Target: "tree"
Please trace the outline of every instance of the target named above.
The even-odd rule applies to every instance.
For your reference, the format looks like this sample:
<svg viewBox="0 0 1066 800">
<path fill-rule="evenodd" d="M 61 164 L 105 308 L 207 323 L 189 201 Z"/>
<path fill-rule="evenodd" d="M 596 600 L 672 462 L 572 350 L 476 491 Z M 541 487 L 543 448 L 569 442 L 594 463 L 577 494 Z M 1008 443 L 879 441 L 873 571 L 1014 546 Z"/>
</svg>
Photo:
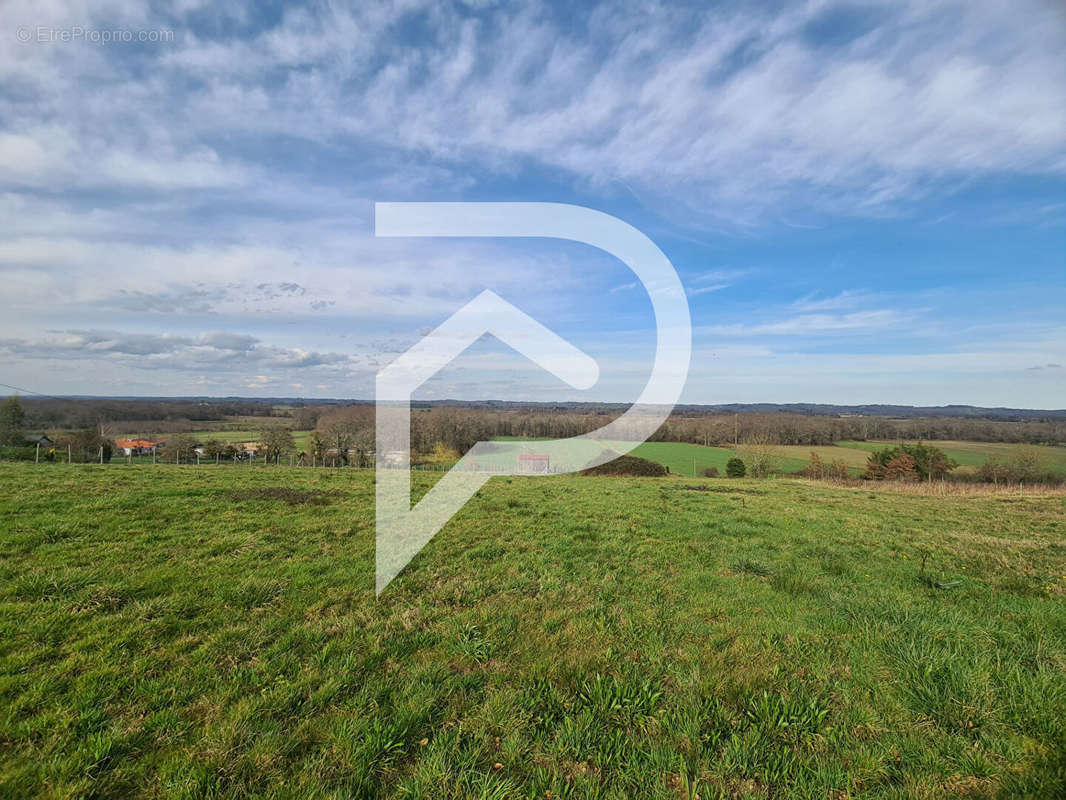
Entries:
<svg viewBox="0 0 1066 800">
<path fill-rule="evenodd" d="M 460 455 L 454 448 L 450 447 L 443 442 L 437 442 L 433 449 L 430 458 L 431 461 L 438 464 L 448 464 L 453 463 L 459 460 Z"/>
<path fill-rule="evenodd" d="M 300 407 L 293 411 L 294 426 L 296 430 L 307 430 L 315 428 L 323 409 L 316 407 Z"/>
<path fill-rule="evenodd" d="M 313 463 L 321 464 L 323 461 L 323 457 L 326 447 L 326 445 L 318 431 L 312 431 L 309 437 L 308 448 L 314 459 Z"/>
<path fill-rule="evenodd" d="M 915 444 L 902 444 L 871 453 L 862 478 L 873 480 L 893 479 L 907 480 L 915 477 L 920 480 L 941 480 L 958 465 L 946 456 L 939 448 L 919 442 Z"/>
<path fill-rule="evenodd" d="M 746 467 L 744 461 L 737 457 L 734 457 L 729 459 L 726 465 L 726 475 L 731 478 L 741 478 L 746 476 Z"/>
<path fill-rule="evenodd" d="M 1011 482 L 1013 475 L 1010 464 L 1000 457 L 993 455 L 983 464 L 979 467 L 977 472 L 979 479 L 985 482 L 996 484 Z"/>
<path fill-rule="evenodd" d="M 175 434 L 168 437 L 161 450 L 158 454 L 161 461 L 172 463 L 179 463 L 195 457 L 194 449 L 197 445 L 196 437 L 186 434 Z"/>
<path fill-rule="evenodd" d="M 1035 482 L 1045 477 L 1049 471 L 1042 451 L 1038 447 L 1031 445 L 1018 445 L 1011 448 L 1008 463 L 1012 479 L 1019 482 Z"/>
<path fill-rule="evenodd" d="M 918 479 L 919 475 L 915 458 L 906 452 L 899 452 L 884 466 L 884 478 L 890 480 L 914 480 Z"/>
<path fill-rule="evenodd" d="M 281 455 L 293 452 L 296 448 L 291 429 L 286 427 L 271 427 L 262 431 L 259 436 L 261 449 L 265 454 L 268 460 L 278 461 Z"/>
<path fill-rule="evenodd" d="M 1054 482 L 1055 478 L 1051 475 L 1043 451 L 1032 445 L 1017 445 L 1011 449 L 1009 456 L 1005 459 L 999 456 L 991 456 L 978 470 L 978 477 L 984 481 L 994 483 L 1008 482 L 1029 483 L 1044 481 Z"/>
<path fill-rule="evenodd" d="M 800 473 L 808 478 L 819 479 L 826 477 L 826 469 L 818 453 L 811 450 L 809 461 L 807 465 Z"/>
<path fill-rule="evenodd" d="M 753 434 L 747 438 L 741 447 L 747 474 L 755 478 L 766 478 L 780 471 L 781 458 L 775 445 L 773 435 L 764 431 Z"/>
<path fill-rule="evenodd" d="M 211 459 L 215 459 L 232 460 L 236 453 L 236 448 L 233 443 L 225 442 L 218 439 L 209 439 L 204 442 L 202 447 L 204 456 Z"/>
<path fill-rule="evenodd" d="M 375 441 L 374 410 L 371 406 L 352 406 L 337 409 L 321 415 L 316 432 L 326 449 L 336 449 L 337 457 L 347 465 L 349 450 L 355 450 L 358 466 L 365 466 L 368 452 L 372 449 Z"/>
<path fill-rule="evenodd" d="M 56 443 L 61 450 L 69 446 L 72 462 L 90 463 L 97 462 L 103 456 L 104 462 L 110 462 L 113 452 L 113 443 L 108 439 L 100 435 L 98 431 L 91 428 L 59 436 Z"/>
<path fill-rule="evenodd" d="M 0 445 L 19 446 L 25 444 L 23 429 L 25 415 L 18 397 L 14 395 L 6 400 L 0 407 Z"/>
</svg>

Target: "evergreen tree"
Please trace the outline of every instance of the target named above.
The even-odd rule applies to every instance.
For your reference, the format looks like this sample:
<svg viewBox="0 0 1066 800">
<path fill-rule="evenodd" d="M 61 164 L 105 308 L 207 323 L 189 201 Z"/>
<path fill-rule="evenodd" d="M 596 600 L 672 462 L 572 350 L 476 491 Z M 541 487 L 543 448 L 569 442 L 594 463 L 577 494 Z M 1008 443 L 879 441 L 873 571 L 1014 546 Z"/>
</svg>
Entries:
<svg viewBox="0 0 1066 800">
<path fill-rule="evenodd" d="M 0 407 L 0 445 L 22 446 L 25 442 L 23 427 L 25 415 L 17 396 L 10 396 Z"/>
</svg>

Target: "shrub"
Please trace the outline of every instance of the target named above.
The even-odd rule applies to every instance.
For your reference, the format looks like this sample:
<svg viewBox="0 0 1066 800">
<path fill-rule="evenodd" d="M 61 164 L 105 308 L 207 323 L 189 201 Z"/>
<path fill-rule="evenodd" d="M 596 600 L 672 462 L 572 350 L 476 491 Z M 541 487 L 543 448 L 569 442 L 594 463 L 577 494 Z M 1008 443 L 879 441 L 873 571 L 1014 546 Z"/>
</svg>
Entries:
<svg viewBox="0 0 1066 800">
<path fill-rule="evenodd" d="M 83 463 L 96 463 L 102 457 L 105 462 L 109 462 L 112 456 L 113 448 L 112 441 L 102 436 L 98 431 L 91 429 L 86 429 L 63 435 L 58 438 L 57 445 L 60 451 L 69 449 L 73 461 Z"/>
<path fill-rule="evenodd" d="M 719 477 L 719 472 L 717 468 L 713 466 L 707 467 L 702 470 L 701 475 L 704 477 L 715 478 Z"/>
<path fill-rule="evenodd" d="M 727 476 L 731 478 L 743 478 L 746 474 L 746 467 L 743 461 L 737 457 L 733 457 L 727 462 L 726 469 Z"/>
<path fill-rule="evenodd" d="M 813 479 L 838 480 L 846 480 L 849 476 L 848 469 L 846 463 L 840 460 L 835 460 L 828 464 L 824 463 L 816 452 L 811 451 L 808 465 L 798 472 L 799 475 Z"/>
<path fill-rule="evenodd" d="M 773 438 L 769 435 L 764 433 L 752 436 L 742 443 L 739 452 L 743 458 L 746 474 L 754 478 L 766 478 L 781 471 L 781 457 Z"/>
<path fill-rule="evenodd" d="M 202 447 L 204 456 L 210 459 L 232 460 L 237 455 L 237 449 L 235 444 L 217 439 L 209 439 L 204 442 Z"/>
<path fill-rule="evenodd" d="M 834 480 L 847 480 L 850 476 L 846 462 L 839 460 L 834 460 L 827 468 L 827 477 Z"/>
<path fill-rule="evenodd" d="M 31 446 L 20 446 L 0 445 L 0 460 L 11 461 L 34 461 L 36 454 L 36 448 Z M 41 456 L 44 457 L 44 452 Z"/>
<path fill-rule="evenodd" d="M 798 473 L 808 478 L 819 479 L 825 477 L 825 468 L 820 457 L 816 452 L 812 451 L 807 466 Z"/>
<path fill-rule="evenodd" d="M 1059 478 L 1050 471 L 1042 451 L 1032 445 L 1019 445 L 1011 449 L 1009 456 L 1005 459 L 999 456 L 991 456 L 977 471 L 978 480 L 990 483 L 1059 483 Z"/>
<path fill-rule="evenodd" d="M 631 455 L 623 455 L 609 462 L 582 470 L 580 474 L 598 476 L 624 476 L 661 477 L 668 474 L 668 470 L 661 464 Z"/>
<path fill-rule="evenodd" d="M 948 457 L 938 448 L 920 442 L 916 444 L 903 444 L 871 453 L 862 477 L 871 480 L 909 480 L 913 479 L 926 480 L 942 479 L 958 465 Z"/>
<path fill-rule="evenodd" d="M 894 456 L 888 463 L 884 465 L 884 478 L 892 480 L 917 480 L 919 476 L 917 468 L 917 462 L 912 456 L 904 452 L 901 452 Z"/>
</svg>

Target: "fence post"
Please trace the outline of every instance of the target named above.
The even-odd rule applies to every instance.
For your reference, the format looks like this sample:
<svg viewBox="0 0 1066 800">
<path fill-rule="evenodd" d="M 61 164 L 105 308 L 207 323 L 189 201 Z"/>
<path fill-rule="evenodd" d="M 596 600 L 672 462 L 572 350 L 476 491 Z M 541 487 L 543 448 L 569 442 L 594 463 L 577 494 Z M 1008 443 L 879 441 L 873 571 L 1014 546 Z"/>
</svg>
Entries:
<svg viewBox="0 0 1066 800">
<path fill-rule="evenodd" d="M 40 442 L 39 441 L 36 443 L 35 460 L 35 464 L 40 462 L 39 461 Z"/>
<path fill-rule="evenodd" d="M 101 444 L 99 451 L 99 462 L 102 466 L 103 462 L 103 447 Z"/>
<path fill-rule="evenodd" d="M 68 448 L 67 446 L 68 452 L 68 462 L 66 463 L 70 464 L 72 459 L 71 458 L 71 446 L 68 442 Z"/>
</svg>

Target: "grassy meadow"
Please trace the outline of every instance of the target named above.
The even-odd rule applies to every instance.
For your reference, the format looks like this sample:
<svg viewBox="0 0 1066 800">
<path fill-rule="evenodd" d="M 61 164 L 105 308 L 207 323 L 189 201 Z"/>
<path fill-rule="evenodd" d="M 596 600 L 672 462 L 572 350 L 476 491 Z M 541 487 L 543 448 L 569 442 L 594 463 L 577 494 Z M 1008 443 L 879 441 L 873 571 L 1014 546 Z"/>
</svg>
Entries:
<svg viewBox="0 0 1066 800">
<path fill-rule="evenodd" d="M 941 497 L 777 481 L 561 477 L 492 479 L 377 600 L 373 591 L 373 473 L 359 470 L 0 464 L 0 797 L 154 798 L 817 798 L 1066 797 L 1066 494 L 989 493 Z M 426 491 L 437 475 L 418 473 L 415 488 Z"/>
</svg>

